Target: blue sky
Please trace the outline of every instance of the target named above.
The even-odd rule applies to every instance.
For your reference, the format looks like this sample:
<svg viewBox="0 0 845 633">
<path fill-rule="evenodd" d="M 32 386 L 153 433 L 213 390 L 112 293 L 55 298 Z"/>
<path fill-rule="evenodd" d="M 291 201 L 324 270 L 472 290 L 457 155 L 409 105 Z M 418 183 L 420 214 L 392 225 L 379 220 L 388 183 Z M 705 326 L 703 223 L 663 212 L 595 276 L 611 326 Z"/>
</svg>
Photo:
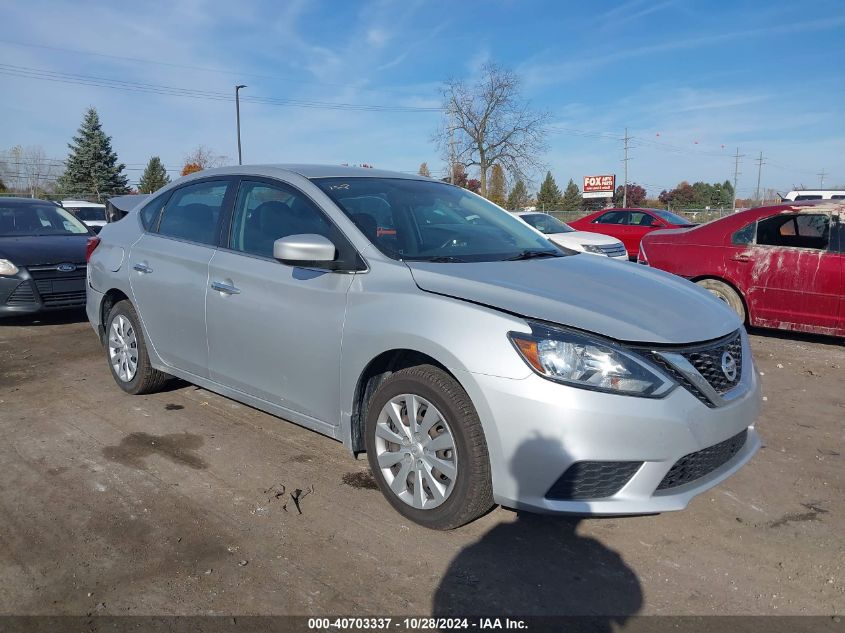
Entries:
<svg viewBox="0 0 845 633">
<path fill-rule="evenodd" d="M 191 0 L 134 3 L 34 0 L 4 3 L 0 53 L 0 150 L 19 144 L 43 146 L 49 156 L 62 158 L 87 106 L 96 106 L 133 183 L 150 155 L 160 155 L 166 166 L 177 169 L 188 152 L 201 143 L 237 161 L 233 102 L 32 79 L 33 72 L 59 79 L 74 75 L 230 94 L 236 82 L 249 85 L 241 95 L 305 101 L 431 108 L 439 106 L 438 86 L 449 76 L 471 79 L 486 60 L 495 61 L 517 72 L 533 105 L 551 112 L 554 127 L 545 161 L 561 185 L 589 174 L 622 173 L 621 137 L 626 126 L 633 137 L 628 177 L 654 195 L 682 181 L 732 179 L 736 147 L 742 155 L 739 195 L 753 195 L 757 174 L 756 156 L 763 151 L 762 187 L 786 191 L 795 185 L 818 186 L 820 170 L 826 170 L 825 186 L 845 185 L 845 5 L 840 1 L 696 2 L 649 0 L 583 3 L 565 2 L 374 0 L 361 2 L 281 0 L 267 2 Z M 381 168 L 413 171 L 425 160 L 435 172 L 445 167 L 431 139 L 441 116 L 437 111 L 383 112 L 241 103 L 244 162 L 369 163 Z"/>
</svg>

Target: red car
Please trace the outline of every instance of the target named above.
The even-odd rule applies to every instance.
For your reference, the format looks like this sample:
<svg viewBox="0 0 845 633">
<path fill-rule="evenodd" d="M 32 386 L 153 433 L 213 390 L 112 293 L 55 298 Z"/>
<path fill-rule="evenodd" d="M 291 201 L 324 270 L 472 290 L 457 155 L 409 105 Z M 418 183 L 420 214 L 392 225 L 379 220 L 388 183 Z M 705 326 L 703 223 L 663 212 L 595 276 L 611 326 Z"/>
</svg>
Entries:
<svg viewBox="0 0 845 633">
<path fill-rule="evenodd" d="M 641 239 L 647 234 L 658 229 L 687 227 L 693 225 L 688 219 L 665 210 L 637 208 L 614 208 L 601 210 L 586 216 L 568 224 L 577 230 L 605 234 L 621 240 L 625 246 L 630 259 L 636 259 Z"/>
<path fill-rule="evenodd" d="M 845 336 L 845 203 L 827 201 L 820 203 L 793 203 L 747 210 L 694 228 L 651 233 L 641 243 L 640 262 L 691 279 L 729 304 L 749 325 L 838 336 Z"/>
</svg>

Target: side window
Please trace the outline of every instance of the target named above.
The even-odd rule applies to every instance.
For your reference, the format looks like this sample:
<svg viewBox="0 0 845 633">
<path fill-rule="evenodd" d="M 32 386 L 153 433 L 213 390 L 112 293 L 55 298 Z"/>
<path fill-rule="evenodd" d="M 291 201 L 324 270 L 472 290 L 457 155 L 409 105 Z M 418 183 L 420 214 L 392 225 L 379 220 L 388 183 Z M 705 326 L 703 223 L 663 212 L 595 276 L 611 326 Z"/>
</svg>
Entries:
<svg viewBox="0 0 845 633">
<path fill-rule="evenodd" d="M 653 226 L 658 224 L 654 218 L 650 215 L 646 213 L 638 212 L 634 212 L 630 214 L 629 224 L 633 225 L 644 226 Z"/>
<path fill-rule="evenodd" d="M 244 181 L 241 185 L 237 200 L 229 242 L 230 249 L 270 258 L 273 256 L 273 244 L 277 239 L 291 235 L 306 234 L 317 234 L 329 238 L 337 245 L 336 229 L 320 210 L 302 194 L 291 188 L 255 182 Z"/>
<path fill-rule="evenodd" d="M 158 227 L 158 234 L 213 246 L 216 241 L 216 230 L 228 184 L 227 182 L 213 181 L 189 185 L 176 190 L 164 208 Z"/>
<path fill-rule="evenodd" d="M 628 224 L 628 212 L 618 211 L 612 211 L 599 216 L 593 223 L 606 224 Z"/>
<path fill-rule="evenodd" d="M 798 248 L 805 248 L 822 250 L 827 249 L 830 236 L 830 219 L 828 215 L 814 214 L 796 214 L 794 215 L 780 215 L 761 220 L 758 224 L 756 241 L 758 245 L 780 246 Z"/>
<path fill-rule="evenodd" d="M 753 221 L 732 234 L 732 244 L 741 245 L 749 244 L 753 241 L 754 235 L 755 224 Z"/>
</svg>

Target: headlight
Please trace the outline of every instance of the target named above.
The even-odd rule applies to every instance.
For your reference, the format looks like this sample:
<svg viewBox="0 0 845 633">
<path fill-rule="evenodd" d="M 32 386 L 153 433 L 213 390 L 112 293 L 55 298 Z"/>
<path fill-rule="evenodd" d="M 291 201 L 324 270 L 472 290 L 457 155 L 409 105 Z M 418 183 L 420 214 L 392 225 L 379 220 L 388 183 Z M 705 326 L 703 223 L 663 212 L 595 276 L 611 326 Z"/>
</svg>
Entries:
<svg viewBox="0 0 845 633">
<path fill-rule="evenodd" d="M 0 259 L 0 275 L 5 276 L 11 276 L 17 274 L 19 270 L 11 261 L 4 259 Z"/>
<path fill-rule="evenodd" d="M 593 253 L 597 254 L 606 255 L 602 248 L 596 245 L 584 244 L 581 245 L 585 252 Z"/>
<path fill-rule="evenodd" d="M 510 332 L 509 337 L 521 356 L 534 371 L 545 378 L 577 387 L 606 392 L 646 397 L 663 397 L 677 385 L 657 369 L 635 354 L 614 343 L 573 331 L 549 327 L 529 322 L 532 328 L 532 334 Z"/>
</svg>

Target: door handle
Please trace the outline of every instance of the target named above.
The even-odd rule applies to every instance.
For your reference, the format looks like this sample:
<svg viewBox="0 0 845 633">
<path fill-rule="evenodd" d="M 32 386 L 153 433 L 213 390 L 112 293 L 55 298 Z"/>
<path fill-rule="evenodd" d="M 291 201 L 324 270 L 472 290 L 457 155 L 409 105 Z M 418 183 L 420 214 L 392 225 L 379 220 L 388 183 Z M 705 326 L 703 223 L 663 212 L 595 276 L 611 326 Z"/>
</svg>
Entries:
<svg viewBox="0 0 845 633">
<path fill-rule="evenodd" d="M 212 289 L 216 290 L 223 293 L 231 295 L 240 294 L 240 290 L 234 286 L 226 283 L 217 281 L 213 281 L 211 284 Z"/>
<path fill-rule="evenodd" d="M 134 264 L 133 269 L 141 273 L 147 274 L 153 272 L 153 269 L 144 262 Z"/>
<path fill-rule="evenodd" d="M 752 261 L 752 257 L 745 255 L 737 255 L 731 258 L 733 261 L 746 263 Z"/>
</svg>

